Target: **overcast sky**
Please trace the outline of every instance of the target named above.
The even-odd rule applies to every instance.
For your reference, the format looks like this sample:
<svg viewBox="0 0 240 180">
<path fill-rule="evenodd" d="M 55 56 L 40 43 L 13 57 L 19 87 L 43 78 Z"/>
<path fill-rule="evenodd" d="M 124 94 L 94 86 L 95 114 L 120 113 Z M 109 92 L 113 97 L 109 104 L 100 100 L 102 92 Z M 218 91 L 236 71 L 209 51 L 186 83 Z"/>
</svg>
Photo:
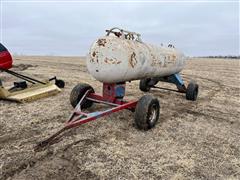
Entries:
<svg viewBox="0 0 240 180">
<path fill-rule="evenodd" d="M 13 53 L 31 55 L 70 55 L 75 56 L 82 55 L 86 55 L 92 42 L 97 38 L 105 34 L 105 30 L 115 26 L 142 34 L 142 40 L 152 44 L 171 43 L 181 50 L 187 55 L 193 56 L 208 55 L 239 55 L 239 2 L 211 3 L 202 2 L 168 3 L 106 3 L 52 2 L 8 2 L 6 0 L 1 3 L 2 6 L 1 11 L 2 18 L 1 29 L 2 33 L 1 42 Z"/>
</svg>

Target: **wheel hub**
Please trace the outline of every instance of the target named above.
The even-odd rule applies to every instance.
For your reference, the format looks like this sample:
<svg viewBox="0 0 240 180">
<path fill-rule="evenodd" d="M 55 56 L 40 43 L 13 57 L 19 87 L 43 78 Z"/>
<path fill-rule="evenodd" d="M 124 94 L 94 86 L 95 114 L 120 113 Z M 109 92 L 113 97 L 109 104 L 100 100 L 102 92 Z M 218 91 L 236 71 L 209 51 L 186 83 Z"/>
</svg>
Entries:
<svg viewBox="0 0 240 180">
<path fill-rule="evenodd" d="M 156 105 L 152 105 L 149 111 L 149 121 L 151 124 L 155 122 L 157 115 L 157 109 Z"/>
</svg>

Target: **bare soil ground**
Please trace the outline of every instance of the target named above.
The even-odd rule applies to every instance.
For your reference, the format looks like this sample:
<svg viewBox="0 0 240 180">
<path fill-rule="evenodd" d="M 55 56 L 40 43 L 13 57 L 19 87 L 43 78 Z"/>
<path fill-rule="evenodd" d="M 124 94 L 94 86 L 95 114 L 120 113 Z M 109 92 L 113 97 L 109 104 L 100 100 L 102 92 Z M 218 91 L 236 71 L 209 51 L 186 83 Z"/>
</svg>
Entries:
<svg viewBox="0 0 240 180">
<path fill-rule="evenodd" d="M 57 143 L 40 152 L 34 152 L 33 147 L 39 142 L 61 128 L 73 109 L 69 102 L 69 96 L 72 89 L 78 82 L 85 82 L 90 84 L 94 87 L 96 92 L 101 92 L 102 85 L 91 77 L 88 73 L 83 59 L 72 57 L 14 57 L 15 70 L 42 79 L 56 76 L 66 81 L 66 87 L 62 93 L 55 96 L 43 99 L 30 103 L 21 104 L 10 102 L 0 101 L 0 179 L 114 179 L 240 179 L 240 61 L 236 60 L 206 59 L 192 59 L 188 61 L 185 69 L 182 74 L 186 83 L 192 79 L 196 80 L 200 87 L 199 101 L 193 102 L 187 101 L 184 95 L 166 91 L 151 90 L 152 94 L 159 98 L 161 105 L 160 121 L 154 129 L 146 132 L 137 130 L 133 122 L 134 114 L 126 110 L 116 113 L 81 126 L 66 133 L 64 137 Z M 144 93 L 139 90 L 138 81 L 127 84 L 127 99 L 139 99 Z M 1 72 L 1 78 L 7 85 L 15 79 Z M 159 83 L 160 86 L 175 88 L 173 84 Z M 96 110 L 97 104 L 90 108 L 90 111 Z"/>
</svg>

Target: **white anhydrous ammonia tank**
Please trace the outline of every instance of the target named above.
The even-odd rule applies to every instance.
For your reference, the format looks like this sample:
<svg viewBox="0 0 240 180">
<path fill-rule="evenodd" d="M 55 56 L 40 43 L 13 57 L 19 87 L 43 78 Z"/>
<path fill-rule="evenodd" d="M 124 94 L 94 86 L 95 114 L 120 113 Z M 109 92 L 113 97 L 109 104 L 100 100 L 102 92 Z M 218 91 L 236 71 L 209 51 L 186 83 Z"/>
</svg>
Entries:
<svg viewBox="0 0 240 180">
<path fill-rule="evenodd" d="M 115 34 L 115 36 L 110 36 L 108 35 L 98 39 L 93 43 L 87 56 L 87 66 L 88 70 L 92 76 L 96 79 L 101 82 L 108 83 L 115 83 L 154 77 L 162 77 L 171 75 L 180 72 L 183 68 L 185 64 L 185 56 L 179 51 L 172 46 L 170 47 L 162 47 L 155 46 L 136 40 L 130 38 L 126 38 L 126 36 L 121 36 Z"/>
</svg>

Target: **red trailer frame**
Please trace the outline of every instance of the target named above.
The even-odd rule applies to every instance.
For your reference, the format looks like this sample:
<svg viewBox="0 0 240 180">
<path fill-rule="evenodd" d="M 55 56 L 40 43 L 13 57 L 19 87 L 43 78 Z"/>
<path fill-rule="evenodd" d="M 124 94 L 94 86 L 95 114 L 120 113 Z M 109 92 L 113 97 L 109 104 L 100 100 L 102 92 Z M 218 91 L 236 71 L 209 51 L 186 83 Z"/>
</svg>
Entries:
<svg viewBox="0 0 240 180">
<path fill-rule="evenodd" d="M 37 151 L 42 148 L 49 145 L 53 142 L 55 138 L 63 132 L 68 129 L 77 127 L 88 122 L 93 121 L 99 118 L 122 110 L 127 109 L 131 111 L 134 111 L 138 101 L 137 100 L 133 101 L 129 101 L 123 100 L 123 98 L 125 94 L 125 82 L 123 83 L 115 83 L 113 84 L 103 83 L 103 90 L 102 95 L 96 94 L 97 93 L 92 93 L 91 90 L 87 90 L 80 100 L 72 113 L 69 118 L 66 122 L 64 127 L 60 130 L 45 140 L 37 144 L 36 148 L 35 146 L 35 151 Z M 109 105 L 110 107 L 102 111 L 97 111 L 88 113 L 83 111 L 81 107 L 82 104 L 84 100 L 93 101 L 91 102 Z"/>
<path fill-rule="evenodd" d="M 159 117 L 159 111 L 160 107 L 158 99 L 150 95 L 146 95 L 142 96 L 139 100 L 127 101 L 123 99 L 125 95 L 125 90 L 126 82 L 120 83 L 103 83 L 103 88 L 102 95 L 96 94 L 91 86 L 87 84 L 80 84 L 74 87 L 71 94 L 74 104 L 71 102 L 72 106 L 76 106 L 74 110 L 66 122 L 64 127 L 60 130 L 47 139 L 39 143 L 35 148 L 36 151 L 44 147 L 53 143 L 55 138 L 60 134 L 66 130 L 77 127 L 88 122 L 93 121 L 101 117 L 126 109 L 130 110 L 134 112 L 135 110 L 135 123 L 139 129 L 147 130 L 154 127 Z M 171 91 L 175 91 L 181 93 L 186 93 L 186 99 L 189 100 L 195 101 L 197 97 L 198 93 L 198 84 L 191 82 L 186 88 L 179 74 L 175 74 L 164 78 L 149 79 L 155 83 L 145 90 L 149 91 L 151 87 L 152 88 L 159 88 L 154 85 L 159 81 L 162 81 L 175 84 L 177 87 L 178 91 L 164 88 L 160 87 L 159 89 L 163 89 Z M 82 106 L 86 108 L 91 106 L 91 103 L 96 103 L 103 104 L 111 106 L 103 111 L 97 111 L 88 113 L 82 110 Z M 141 81 L 140 83 L 140 90 L 141 88 Z M 144 79 L 143 82 L 147 82 Z M 77 97 L 74 95 L 78 94 Z"/>
</svg>

